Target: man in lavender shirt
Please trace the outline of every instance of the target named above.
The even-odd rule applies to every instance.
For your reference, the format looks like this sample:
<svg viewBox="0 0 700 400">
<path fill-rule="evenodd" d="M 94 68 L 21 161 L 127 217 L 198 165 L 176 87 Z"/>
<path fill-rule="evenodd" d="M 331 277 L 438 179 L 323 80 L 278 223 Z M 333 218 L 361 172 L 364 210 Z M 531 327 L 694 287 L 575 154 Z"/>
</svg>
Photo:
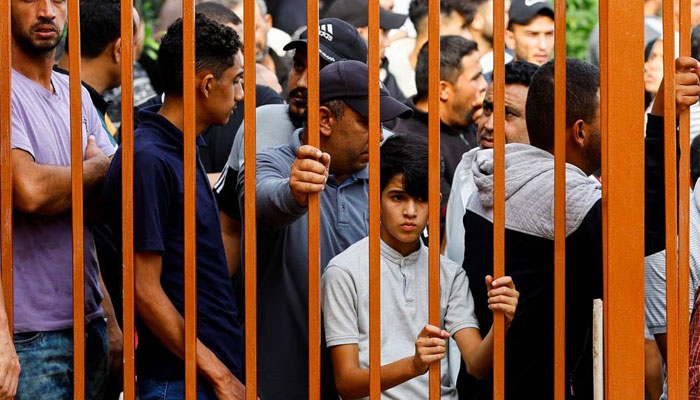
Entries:
<svg viewBox="0 0 700 400">
<path fill-rule="evenodd" d="M 66 1 L 35 1 L 11 0 L 12 38 L 11 112 L 14 207 L 14 341 L 10 342 L 4 307 L 0 307 L 0 399 L 16 394 L 16 399 L 71 399 L 73 376 L 72 234 L 71 219 L 70 122 L 68 77 L 52 71 L 55 49 L 65 25 Z M 87 227 L 84 232 L 85 288 L 85 356 L 85 394 L 87 399 L 100 398 L 107 373 L 108 353 L 107 329 L 102 305 L 109 316 L 111 305 L 108 297 L 104 299 L 91 230 Z M 82 88 L 83 183 L 85 204 L 88 209 L 107 172 L 114 149 L 86 90 Z M 110 326 L 116 326 L 116 321 L 110 318 Z"/>
</svg>

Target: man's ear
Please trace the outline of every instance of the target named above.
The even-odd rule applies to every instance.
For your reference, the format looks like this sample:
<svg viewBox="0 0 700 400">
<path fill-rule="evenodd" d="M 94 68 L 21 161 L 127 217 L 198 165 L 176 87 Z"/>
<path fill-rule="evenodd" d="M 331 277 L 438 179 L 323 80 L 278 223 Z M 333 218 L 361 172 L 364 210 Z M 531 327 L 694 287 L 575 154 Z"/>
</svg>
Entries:
<svg viewBox="0 0 700 400">
<path fill-rule="evenodd" d="M 209 98 L 212 87 L 215 83 L 215 77 L 209 72 L 204 72 L 203 76 L 202 76 L 198 86 L 199 91 L 204 98 Z"/>
<path fill-rule="evenodd" d="M 505 45 L 512 50 L 515 49 L 515 41 L 514 34 L 511 30 L 507 29 L 505 31 Z"/>
<path fill-rule="evenodd" d="M 273 18 L 271 14 L 265 14 L 263 18 L 268 28 L 272 28 L 273 26 Z"/>
<path fill-rule="evenodd" d="M 481 14 L 481 13 L 477 12 L 474 17 L 472 23 L 470 24 L 470 28 L 478 32 L 482 32 L 484 28 L 485 23 L 484 18 Z"/>
<path fill-rule="evenodd" d="M 112 51 L 112 57 L 115 63 L 117 63 L 117 64 L 121 62 L 121 51 L 122 39 L 118 37 L 113 44 Z"/>
<path fill-rule="evenodd" d="M 336 119 L 335 115 L 329 108 L 325 106 L 321 106 L 319 109 L 319 130 L 321 135 L 328 137 L 330 137 L 332 133 L 332 120 L 335 121 Z"/>
<path fill-rule="evenodd" d="M 453 85 L 447 81 L 443 81 L 441 80 L 439 84 L 439 98 L 441 102 L 444 102 L 449 101 L 453 94 Z"/>
<path fill-rule="evenodd" d="M 568 131 L 568 140 L 573 145 L 578 148 L 583 148 L 585 140 L 586 133 L 584 129 L 584 121 L 579 118 L 572 126 Z"/>
</svg>

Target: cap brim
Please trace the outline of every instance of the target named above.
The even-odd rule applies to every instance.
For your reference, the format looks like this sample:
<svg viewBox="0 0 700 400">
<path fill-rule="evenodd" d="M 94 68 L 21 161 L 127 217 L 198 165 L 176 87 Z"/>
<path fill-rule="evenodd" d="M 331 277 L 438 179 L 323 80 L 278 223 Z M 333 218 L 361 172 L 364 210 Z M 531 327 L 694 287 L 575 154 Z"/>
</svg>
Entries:
<svg viewBox="0 0 700 400">
<path fill-rule="evenodd" d="M 386 10 L 380 7 L 380 27 L 385 30 L 397 29 L 404 25 L 408 15 L 397 14 Z"/>
<path fill-rule="evenodd" d="M 384 122 L 393 120 L 397 118 L 401 118 L 405 119 L 409 118 L 413 115 L 413 111 L 406 105 L 388 95 L 380 96 L 380 121 Z M 348 99 L 341 99 L 354 110 L 366 118 L 369 118 L 369 100 L 366 98 L 352 98 Z"/>
<path fill-rule="evenodd" d="M 335 52 L 331 49 L 323 44 L 324 43 L 319 43 L 319 56 L 326 61 L 330 63 L 346 60 L 346 58 L 340 56 Z M 288 51 L 294 49 L 301 48 L 299 47 L 307 48 L 307 39 L 298 39 L 288 43 L 288 44 L 283 47 L 283 50 Z"/>
<path fill-rule="evenodd" d="M 521 25 L 527 24 L 538 15 L 543 15 L 548 16 L 554 19 L 554 10 L 552 6 L 547 2 L 538 3 L 540 6 L 530 7 L 528 15 L 512 16 L 509 15 L 509 21 Z"/>
</svg>

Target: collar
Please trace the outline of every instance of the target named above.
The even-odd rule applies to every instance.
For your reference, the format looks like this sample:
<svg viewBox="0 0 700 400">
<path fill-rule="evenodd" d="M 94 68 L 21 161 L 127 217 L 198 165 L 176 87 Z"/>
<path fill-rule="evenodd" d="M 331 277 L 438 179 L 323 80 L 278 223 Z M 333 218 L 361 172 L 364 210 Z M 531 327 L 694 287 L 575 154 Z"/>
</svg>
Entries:
<svg viewBox="0 0 700 400">
<path fill-rule="evenodd" d="M 183 133 L 167 119 L 158 113 L 161 105 L 157 104 L 143 108 L 139 111 L 140 123 L 140 127 L 148 128 L 157 132 L 165 139 L 172 144 L 180 148 L 183 148 Z M 196 146 L 203 146 L 206 144 L 200 134 L 196 136 Z"/>
<path fill-rule="evenodd" d="M 474 124 L 464 127 L 454 127 L 446 124 L 440 121 L 440 132 L 452 136 L 456 136 L 465 135 L 469 132 L 470 126 L 474 125 Z M 428 113 L 421 110 L 417 108 L 415 104 L 415 100 L 416 96 L 414 96 L 407 100 L 406 105 L 412 109 L 414 113 L 413 118 L 426 125 L 427 126 L 429 122 L 428 119 Z"/>
<path fill-rule="evenodd" d="M 90 96 L 94 106 L 102 115 L 106 114 L 109 104 L 100 93 L 95 90 L 92 86 L 81 80 L 82 85 L 88 92 Z M 54 64 L 53 70 L 57 72 L 65 75 L 69 75 L 69 71 L 63 69 Z"/>
<path fill-rule="evenodd" d="M 290 139 L 289 146 L 292 152 L 292 153 L 296 155 L 298 150 L 301 145 L 301 136 L 304 130 L 303 128 L 298 128 L 300 129 L 295 130 Z M 352 182 L 358 180 L 369 180 L 369 175 L 368 166 L 361 170 L 356 172 L 346 181 L 340 186 L 344 186 L 348 182 Z M 333 176 L 331 173 L 329 177 Z"/>
<path fill-rule="evenodd" d="M 427 250 L 422 241 L 423 240 L 419 240 L 419 248 L 414 252 L 406 256 L 404 256 L 381 239 L 380 240 L 380 254 L 385 257 L 392 262 L 396 264 L 401 266 L 412 265 L 416 264 L 420 257 L 423 252 Z"/>
</svg>

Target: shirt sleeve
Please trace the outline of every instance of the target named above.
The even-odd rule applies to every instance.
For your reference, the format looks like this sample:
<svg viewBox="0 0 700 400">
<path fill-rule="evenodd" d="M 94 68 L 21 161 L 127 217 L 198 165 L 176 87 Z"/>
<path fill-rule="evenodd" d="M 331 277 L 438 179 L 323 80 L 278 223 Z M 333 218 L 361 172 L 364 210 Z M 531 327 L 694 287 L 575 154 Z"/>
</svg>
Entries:
<svg viewBox="0 0 700 400">
<path fill-rule="evenodd" d="M 338 266 L 329 265 L 322 275 L 322 306 L 326 341 L 326 345 L 329 347 L 347 344 L 359 344 L 358 312 L 357 307 L 357 293 L 354 280 L 349 272 Z"/>
<path fill-rule="evenodd" d="M 173 191 L 172 178 L 165 164 L 153 155 L 143 152 L 139 152 L 134 155 L 134 200 L 133 204 L 134 224 L 134 250 L 139 251 L 150 251 L 163 252 L 165 232 L 171 196 Z"/>
<path fill-rule="evenodd" d="M 645 321 L 650 333 L 654 335 L 666 333 L 666 290 L 665 267 L 666 264 L 665 251 L 664 251 L 645 257 Z"/>
<path fill-rule="evenodd" d="M 468 279 L 464 268 L 455 267 L 456 273 L 449 289 L 449 293 L 447 301 L 447 307 L 444 319 L 444 328 L 451 336 L 460 330 L 467 328 L 473 328 L 480 329 L 477 321 L 474 308 L 474 301 L 469 286 Z"/>
<path fill-rule="evenodd" d="M 11 148 L 22 150 L 28 152 L 34 159 L 35 157 L 34 149 L 27 134 L 26 128 L 18 110 L 13 103 L 11 106 Z"/>
</svg>

